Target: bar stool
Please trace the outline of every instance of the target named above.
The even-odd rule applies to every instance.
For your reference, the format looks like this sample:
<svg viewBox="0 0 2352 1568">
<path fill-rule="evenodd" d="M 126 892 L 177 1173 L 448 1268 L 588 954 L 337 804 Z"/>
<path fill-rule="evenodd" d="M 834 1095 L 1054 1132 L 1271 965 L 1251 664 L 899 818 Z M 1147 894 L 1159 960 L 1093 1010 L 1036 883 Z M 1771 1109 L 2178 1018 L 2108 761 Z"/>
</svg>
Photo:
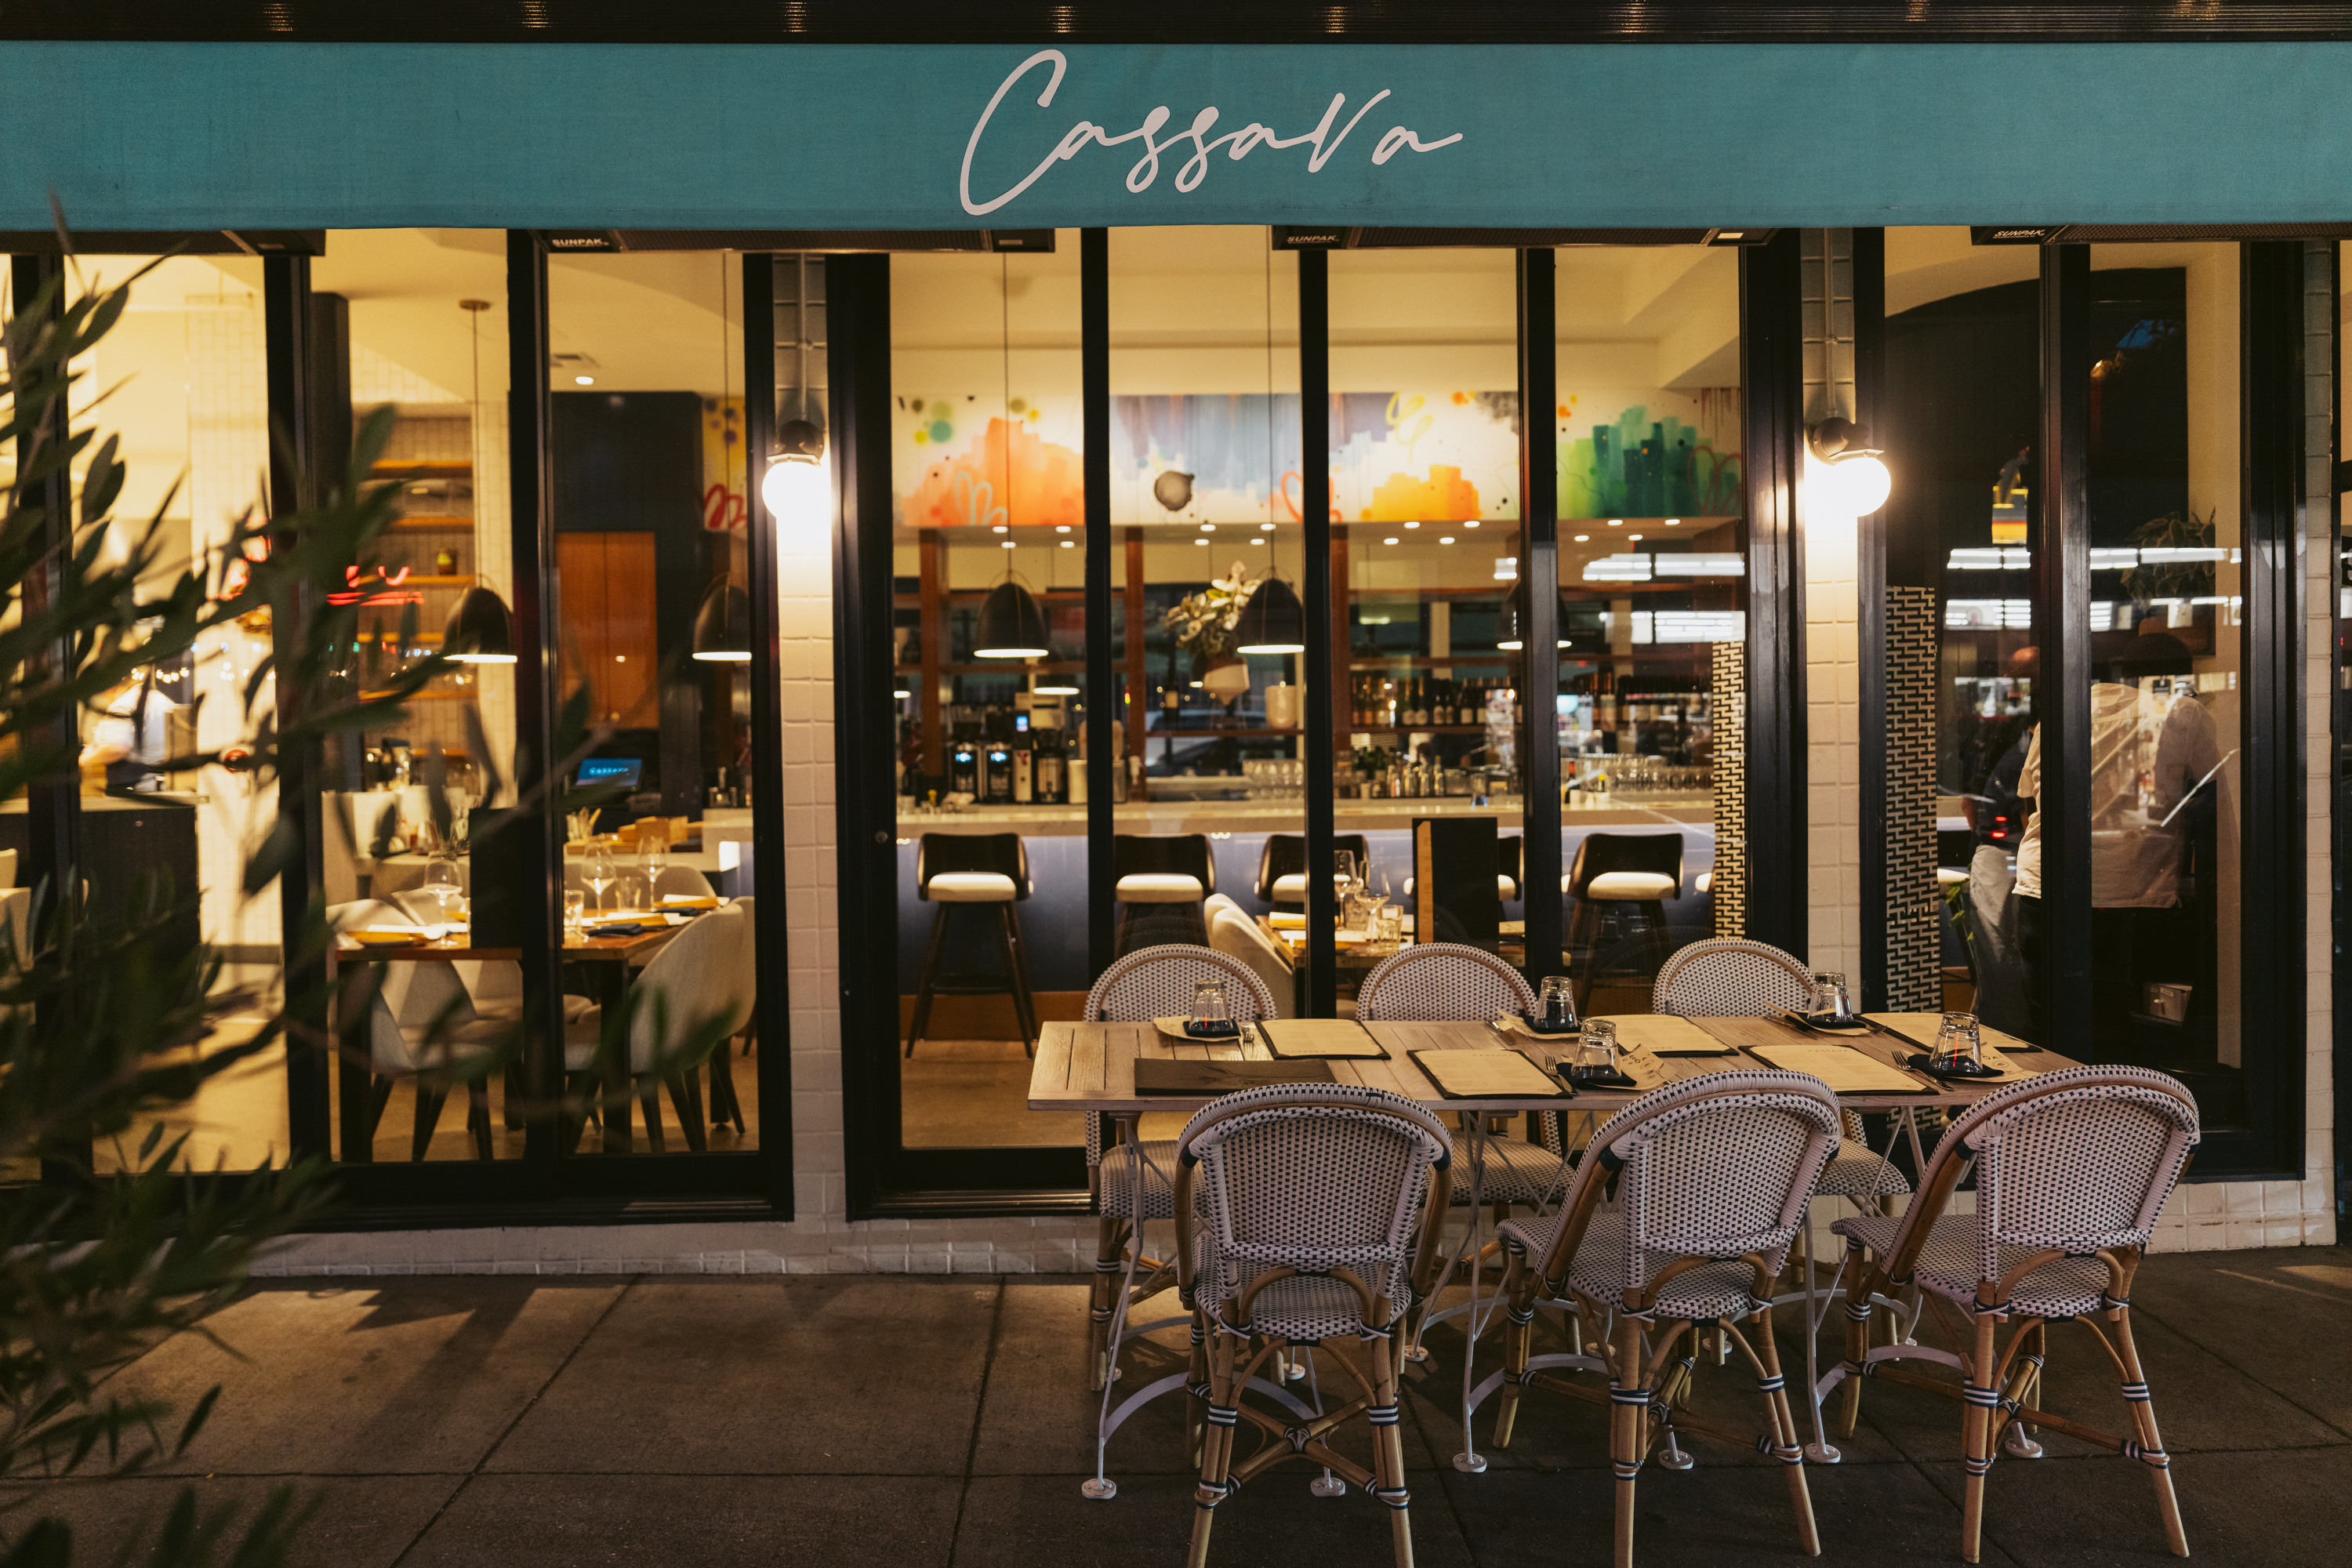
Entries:
<svg viewBox="0 0 2352 1568">
<path fill-rule="evenodd" d="M 1216 889 L 1213 858 L 1206 835 L 1114 835 L 1113 868 L 1118 919 L 1115 933 L 1114 957 L 1140 948 L 1171 943 L 1208 946 L 1203 900 Z"/>
<path fill-rule="evenodd" d="M 1595 978 L 1592 959 L 1609 924 L 1629 921 L 1644 940 L 1646 967 L 1653 974 L 1672 953 L 1663 901 L 1680 896 L 1683 839 L 1681 834 L 1588 834 L 1581 841 L 1561 889 L 1577 901 L 1567 938 L 1570 953 L 1586 955 L 1588 962 L 1580 966 L 1576 997 L 1581 1013 Z"/>
<path fill-rule="evenodd" d="M 1258 900 L 1275 907 L 1303 907 L 1307 895 L 1305 837 L 1292 834 L 1269 834 L 1265 838 L 1253 889 Z M 1360 869 L 1369 865 L 1368 837 L 1360 834 L 1334 836 L 1334 850 L 1353 853 Z"/>
<path fill-rule="evenodd" d="M 1517 902 L 1520 897 L 1523 876 L 1523 838 L 1520 835 L 1497 837 L 1497 864 L 1496 889 L 1498 900 L 1505 903 Z M 1409 876 L 1404 882 L 1403 893 L 1406 898 L 1412 898 L 1417 889 L 1417 879 Z"/>
<path fill-rule="evenodd" d="M 919 840 L 917 871 L 919 898 L 935 905 L 935 915 L 919 980 L 916 1005 L 904 1052 L 910 1058 L 917 1040 L 925 1037 L 934 996 L 1011 994 L 1027 1054 L 1034 1058 L 1039 1029 L 1027 976 L 1015 906 L 1031 896 L 1033 887 L 1024 843 L 1017 834 L 970 835 L 926 833 Z M 995 910 L 997 931 L 1008 970 L 1005 978 L 969 975 L 940 975 L 940 969 L 950 910 L 958 906 L 984 906 Z"/>
</svg>

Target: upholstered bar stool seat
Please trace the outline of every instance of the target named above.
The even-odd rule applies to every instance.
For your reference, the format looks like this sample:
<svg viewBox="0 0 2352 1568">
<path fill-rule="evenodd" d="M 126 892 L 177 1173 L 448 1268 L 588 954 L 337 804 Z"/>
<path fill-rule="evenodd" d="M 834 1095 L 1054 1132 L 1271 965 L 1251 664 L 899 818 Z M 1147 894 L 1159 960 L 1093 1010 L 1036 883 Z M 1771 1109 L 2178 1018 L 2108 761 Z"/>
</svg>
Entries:
<svg viewBox="0 0 2352 1568">
<path fill-rule="evenodd" d="M 1197 878 L 1184 875 L 1144 873 L 1120 877 L 1115 886 L 1117 900 L 1121 902 L 1140 903 L 1179 903 L 1198 902 L 1205 898 L 1207 890 Z"/>
<path fill-rule="evenodd" d="M 1608 929 L 1630 926 L 1645 949 L 1644 967 L 1653 975 L 1670 955 L 1671 946 L 1664 907 L 1665 900 L 1679 897 L 1682 884 L 1682 836 L 1678 833 L 1617 834 L 1592 832 L 1580 840 L 1561 889 L 1575 904 L 1566 944 L 1575 958 L 1580 1012 L 1588 1002 Z"/>
<path fill-rule="evenodd" d="M 1000 873 L 974 871 L 940 873 L 930 878 L 925 895 L 929 901 L 940 903 L 1004 903 L 1015 901 L 1021 895 L 1013 878 Z"/>
<path fill-rule="evenodd" d="M 1205 946 L 1209 938 L 1203 900 L 1217 890 L 1214 860 L 1205 834 L 1162 836 L 1118 834 L 1113 839 L 1112 868 L 1118 916 L 1114 939 L 1115 956 L 1142 948 L 1172 942 Z"/>
<path fill-rule="evenodd" d="M 1664 900 L 1675 896 L 1677 889 L 1675 879 L 1656 873 L 1638 872 L 1613 872 L 1593 877 L 1586 886 L 1581 896 L 1591 900 L 1608 901 L 1643 901 Z M 1570 883 L 1564 878 L 1563 889 L 1570 890 Z"/>
<path fill-rule="evenodd" d="M 1252 889 L 1260 901 L 1278 907 L 1297 908 L 1307 900 L 1307 852 L 1304 836 L 1293 834 L 1268 834 L 1264 845 Z M 1362 834 L 1339 834 L 1333 837 L 1333 850 L 1350 854 L 1360 869 L 1369 860 L 1369 839 Z"/>
<path fill-rule="evenodd" d="M 919 978 L 916 1004 L 904 1051 L 910 1058 L 917 1040 L 925 1037 L 936 994 L 1011 994 L 1025 1050 L 1034 1057 L 1038 1027 L 1018 922 L 1017 903 L 1031 896 L 1032 884 L 1024 844 L 1017 834 L 974 835 L 927 833 L 919 841 L 917 866 L 918 897 L 935 905 L 933 925 Z M 960 906 L 991 910 L 1005 968 L 1004 978 L 942 975 L 941 964 L 951 909 Z"/>
</svg>

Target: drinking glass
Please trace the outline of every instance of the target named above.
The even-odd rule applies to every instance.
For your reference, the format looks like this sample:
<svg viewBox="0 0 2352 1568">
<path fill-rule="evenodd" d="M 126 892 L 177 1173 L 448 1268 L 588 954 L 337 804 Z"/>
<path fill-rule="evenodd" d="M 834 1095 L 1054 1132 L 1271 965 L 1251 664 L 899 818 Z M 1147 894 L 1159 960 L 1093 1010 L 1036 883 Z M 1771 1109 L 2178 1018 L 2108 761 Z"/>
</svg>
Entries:
<svg viewBox="0 0 2352 1568">
<path fill-rule="evenodd" d="M 1402 941 L 1403 910 L 1400 905 L 1383 902 L 1377 911 L 1379 925 L 1378 940 L 1391 944 L 1400 944 Z"/>
<path fill-rule="evenodd" d="M 1343 898 L 1358 890 L 1356 857 L 1353 851 L 1342 849 L 1334 851 L 1334 873 L 1339 890 Z"/>
<path fill-rule="evenodd" d="M 1572 1068 L 1572 1077 L 1579 1081 L 1612 1079 L 1620 1074 L 1618 1045 L 1614 1025 L 1605 1020 L 1589 1019 L 1584 1022 Z"/>
<path fill-rule="evenodd" d="M 669 847 L 666 827 L 656 827 L 654 833 L 640 839 L 640 858 L 649 891 L 657 893 L 661 878 L 668 863 Z"/>
<path fill-rule="evenodd" d="M 1982 1049 L 1978 1018 L 1971 1013 L 1947 1013 L 1941 1018 L 1933 1060 L 1935 1067 L 1945 1071 L 1976 1071 L 1983 1066 Z"/>
<path fill-rule="evenodd" d="M 1844 974 L 1836 973 L 1818 973 L 1812 976 L 1811 1013 L 1817 1017 L 1826 1017 L 1843 1020 L 1853 1016 Z"/>
<path fill-rule="evenodd" d="M 1196 1026 L 1219 1025 L 1228 1022 L 1230 1018 L 1226 984 L 1223 980 L 1202 980 L 1195 983 L 1191 1021 Z"/>
<path fill-rule="evenodd" d="M 1542 981 L 1538 1005 L 1538 1021 L 1548 1026 L 1563 1029 L 1577 1025 L 1579 1021 L 1570 976 L 1555 974 L 1545 977 Z"/>
<path fill-rule="evenodd" d="M 464 902 L 457 864 L 453 858 L 436 854 L 427 865 L 420 891 L 437 905 L 436 921 L 447 921 L 455 919 Z"/>
<path fill-rule="evenodd" d="M 580 890 L 566 890 L 563 895 L 564 938 L 568 942 L 580 940 L 584 931 L 586 895 Z"/>
<path fill-rule="evenodd" d="M 583 883 L 592 895 L 595 908 L 604 909 L 604 892 L 616 881 L 616 868 L 608 848 L 601 845 L 594 845 L 583 855 L 581 871 Z"/>
</svg>

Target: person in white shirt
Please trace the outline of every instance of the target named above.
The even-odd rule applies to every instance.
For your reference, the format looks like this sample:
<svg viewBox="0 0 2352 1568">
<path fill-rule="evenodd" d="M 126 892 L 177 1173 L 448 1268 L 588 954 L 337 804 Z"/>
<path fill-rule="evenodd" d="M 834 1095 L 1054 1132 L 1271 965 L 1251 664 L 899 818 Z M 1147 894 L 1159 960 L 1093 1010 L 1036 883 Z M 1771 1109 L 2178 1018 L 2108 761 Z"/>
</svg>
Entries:
<svg viewBox="0 0 2352 1568">
<path fill-rule="evenodd" d="M 2146 980 L 2185 978 L 2196 966 L 2190 932 L 2181 928 L 2185 873 L 2197 831 L 2210 825 L 2218 781 L 2211 776 L 2224 759 L 2212 714 L 2195 696 L 2175 690 L 2175 681 L 2190 672 L 2190 652 L 2179 638 L 2161 632 L 2140 635 L 2090 689 L 2093 979 L 2102 1035 L 2127 1027 L 2127 1015 L 2139 1008 L 2138 986 Z M 2017 847 L 2016 869 L 2021 948 L 2035 977 L 2026 1000 L 2028 1015 L 2040 1023 L 2039 973 L 2044 916 L 2042 909 L 2040 730 L 2037 726 L 2029 742 L 2017 793 L 2034 805 Z"/>
<path fill-rule="evenodd" d="M 142 793 L 160 788 L 163 781 L 157 770 L 170 756 L 169 723 L 179 706 L 158 689 L 152 667 L 140 670 L 100 700 L 104 716 L 95 724 L 79 760 L 86 776 L 102 770 L 105 792 L 111 794 Z"/>
</svg>

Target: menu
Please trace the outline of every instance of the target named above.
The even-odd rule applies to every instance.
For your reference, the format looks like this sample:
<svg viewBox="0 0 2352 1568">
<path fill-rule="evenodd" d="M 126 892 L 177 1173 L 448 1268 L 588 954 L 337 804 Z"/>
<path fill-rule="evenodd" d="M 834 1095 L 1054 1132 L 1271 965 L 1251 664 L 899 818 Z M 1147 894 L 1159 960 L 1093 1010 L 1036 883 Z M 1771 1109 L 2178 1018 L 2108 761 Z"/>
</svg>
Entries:
<svg viewBox="0 0 2352 1568">
<path fill-rule="evenodd" d="M 1817 1076 L 1837 1093 L 1935 1093 L 1935 1089 L 1912 1075 L 1858 1050 L 1836 1043 L 1777 1044 L 1750 1046 L 1749 1053 L 1774 1068 Z"/>
<path fill-rule="evenodd" d="M 1387 1052 L 1361 1026 L 1349 1019 L 1284 1019 L 1265 1021 L 1256 1026 L 1272 1055 L 1277 1058 L 1383 1058 Z"/>
<path fill-rule="evenodd" d="M 1568 1092 L 1558 1081 L 1515 1049 L 1474 1049 L 1466 1050 L 1416 1050 L 1410 1053 L 1412 1060 L 1446 1099 L 1565 1098 Z"/>
</svg>

